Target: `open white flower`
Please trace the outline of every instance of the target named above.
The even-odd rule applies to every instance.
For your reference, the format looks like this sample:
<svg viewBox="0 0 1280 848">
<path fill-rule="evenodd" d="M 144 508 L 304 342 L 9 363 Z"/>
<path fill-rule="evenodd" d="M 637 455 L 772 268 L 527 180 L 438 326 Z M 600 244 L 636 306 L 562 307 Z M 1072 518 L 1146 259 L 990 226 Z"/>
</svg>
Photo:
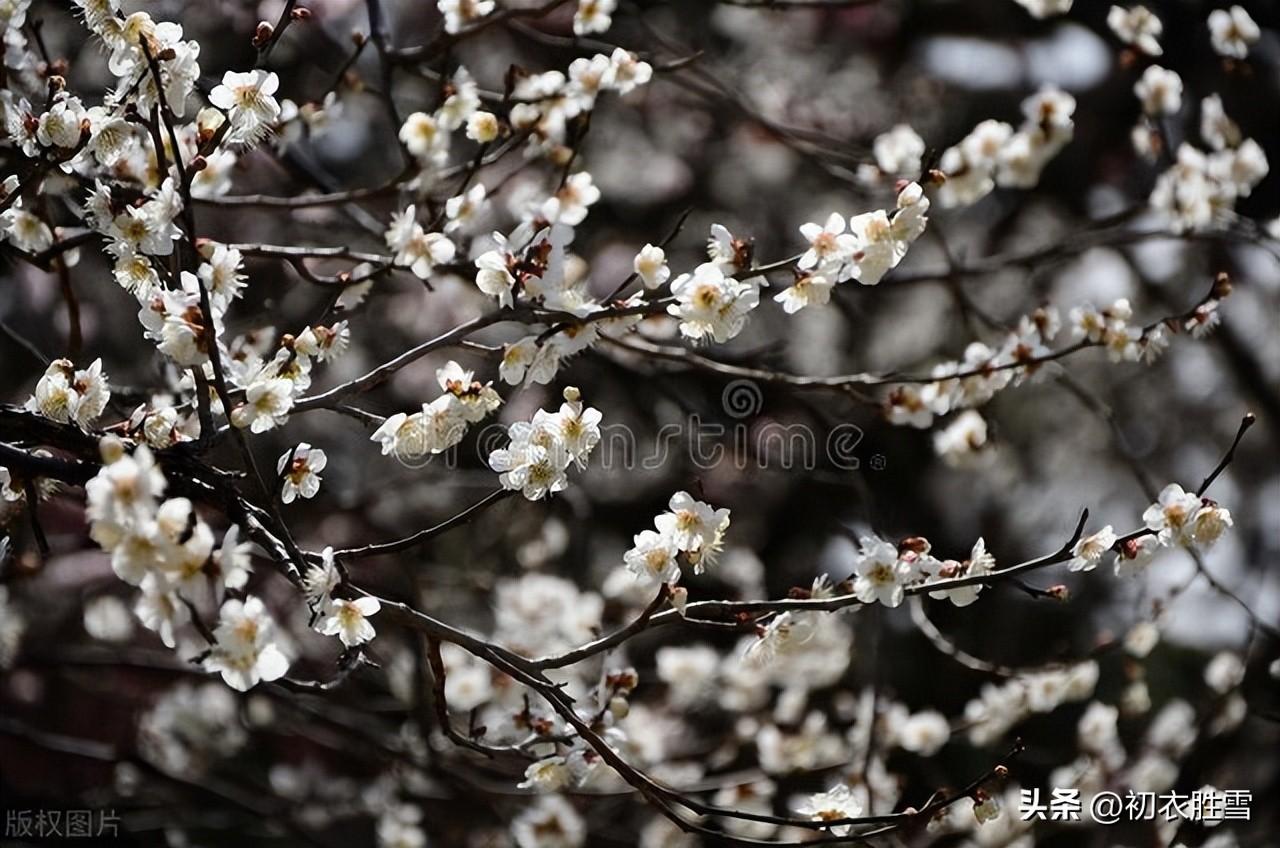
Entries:
<svg viewBox="0 0 1280 848">
<path fill-rule="evenodd" d="M 275 73 L 261 70 L 254 70 L 240 73 L 229 71 L 224 74 L 221 84 L 215 87 L 209 95 L 210 103 L 228 112 L 230 127 L 226 137 L 228 141 L 250 145 L 254 144 L 271 131 L 272 125 L 280 114 L 280 106 L 273 96 L 279 88 L 279 78 Z"/>
<path fill-rule="evenodd" d="M 280 457 L 277 466 L 277 473 L 283 477 L 281 499 L 286 505 L 300 496 L 305 499 L 313 498 L 319 491 L 321 480 L 319 473 L 327 466 L 327 457 L 324 451 L 310 446 L 305 441 Z"/>
<path fill-rule="evenodd" d="M 575 35 L 580 36 L 603 33 L 608 30 L 612 22 L 612 14 L 616 9 L 616 0 L 578 0 L 578 5 L 573 18 L 573 29 Z"/>
<path fill-rule="evenodd" d="M 1159 40 L 1163 30 L 1163 25 L 1160 19 L 1144 5 L 1137 5 L 1127 9 L 1119 6 L 1111 6 L 1107 18 L 1107 25 L 1121 41 L 1134 47 L 1150 56 L 1159 56 L 1162 52 Z"/>
<path fill-rule="evenodd" d="M 846 225 L 844 217 L 840 213 L 832 212 L 824 224 L 808 223 L 801 225 L 800 232 L 809 244 L 809 248 L 801 257 L 797 263 L 798 268 L 807 269 L 833 264 L 838 267 L 846 262 L 857 246 L 857 240 L 853 233 L 845 233 Z"/>
<path fill-rule="evenodd" d="M 1223 56 L 1239 59 L 1245 59 L 1252 44 L 1256 43 L 1262 32 L 1257 24 L 1242 6 L 1234 5 L 1228 9 L 1217 9 L 1211 12 L 1208 18 L 1208 26 L 1214 50 Z"/>
<path fill-rule="evenodd" d="M 686 337 L 697 340 L 712 339 L 717 342 L 725 342 L 739 334 L 745 325 L 748 315 L 759 303 L 759 277 L 742 282 L 726 276 L 722 268 L 712 261 L 698 266 L 694 272 L 680 275 L 672 284 L 671 291 L 678 301 L 667 307 L 668 313 L 681 319 L 680 330 Z"/>
<path fill-rule="evenodd" d="M 367 619 L 381 610 L 380 603 L 376 598 L 365 596 L 353 600 L 330 599 L 327 609 L 327 615 L 320 623 L 318 629 L 324 635 L 337 635 L 344 646 L 351 647 L 365 643 L 373 639 L 376 634 L 374 627 Z"/>
<path fill-rule="evenodd" d="M 668 535 L 650 530 L 646 530 L 634 536 L 633 547 L 624 554 L 624 562 L 627 569 L 633 573 L 638 580 L 645 584 L 672 583 L 679 579 L 680 571 L 677 559 L 679 549 Z"/>
<path fill-rule="evenodd" d="M 1115 545 L 1117 537 L 1111 525 L 1107 525 L 1099 531 L 1089 536 L 1080 539 L 1072 548 L 1072 558 L 1068 564 L 1068 570 L 1073 571 L 1092 571 L 1097 565 L 1103 555 Z"/>
<path fill-rule="evenodd" d="M 884 540 L 873 537 L 862 537 L 859 552 L 854 564 L 855 578 L 853 589 L 856 596 L 865 603 L 880 602 L 892 608 L 900 605 L 904 597 L 904 581 L 897 548 Z"/>
<path fill-rule="evenodd" d="M 847 784 L 839 784 L 826 791 L 813 794 L 796 808 L 797 813 L 816 821 L 829 822 L 856 818 L 862 815 L 863 811 L 862 803 L 853 793 Z M 852 830 L 851 825 L 836 825 L 829 828 L 832 834 L 838 836 L 848 835 Z"/>
<path fill-rule="evenodd" d="M 727 528 L 730 521 L 730 510 L 723 508 L 717 509 L 706 503 L 695 499 L 688 492 L 680 491 L 671 496 L 668 506 L 669 512 L 659 515 L 654 521 L 659 532 L 666 537 L 681 551 L 697 551 L 705 544 L 714 544 Z"/>
<path fill-rule="evenodd" d="M 1177 113 L 1181 108 L 1183 84 L 1179 74 L 1156 65 L 1148 67 L 1136 84 L 1134 90 L 1142 105 L 1145 113 L 1151 116 L 1172 115 Z"/>
<path fill-rule="evenodd" d="M 1201 498 L 1193 493 L 1185 492 L 1180 485 L 1171 483 L 1164 487 L 1158 497 L 1157 502 L 1149 506 L 1144 512 L 1142 518 L 1147 528 L 1156 532 L 1161 543 L 1166 544 L 1186 544 L 1191 541 L 1195 526 L 1194 519 L 1201 506 Z"/>
<path fill-rule="evenodd" d="M 274 681 L 287 673 L 289 662 L 273 640 L 274 624 L 264 605 L 258 598 L 250 596 L 243 601 L 232 599 L 223 603 L 219 615 L 219 622 L 214 631 L 215 643 L 203 663 L 206 670 L 220 673 L 227 685 L 240 691 L 248 691 L 260 681 Z"/>
</svg>

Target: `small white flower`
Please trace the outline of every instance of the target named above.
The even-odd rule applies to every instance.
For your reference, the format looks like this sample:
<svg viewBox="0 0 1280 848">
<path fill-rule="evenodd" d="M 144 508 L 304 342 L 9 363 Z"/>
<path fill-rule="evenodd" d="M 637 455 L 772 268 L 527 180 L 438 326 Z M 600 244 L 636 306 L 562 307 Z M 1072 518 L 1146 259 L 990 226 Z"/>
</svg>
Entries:
<svg viewBox="0 0 1280 848">
<path fill-rule="evenodd" d="M 926 757 L 931 756 L 944 746 L 949 739 L 951 732 L 949 723 L 943 714 L 934 710 L 926 710 L 913 714 L 907 718 L 898 729 L 898 743 L 903 749 Z"/>
<path fill-rule="evenodd" d="M 704 502 L 695 499 L 684 490 L 673 494 L 668 504 L 669 512 L 659 515 L 655 520 L 656 529 L 680 551 L 697 551 L 705 545 L 715 544 L 729 526 L 730 520 L 730 510 L 723 508 L 717 509 Z"/>
<path fill-rule="evenodd" d="M 847 784 L 839 784 L 824 792 L 813 794 L 795 810 L 801 815 L 816 821 L 829 822 L 861 817 L 863 810 L 862 804 Z M 852 830 L 851 825 L 838 825 L 828 828 L 832 834 L 838 836 L 848 835 Z"/>
<path fill-rule="evenodd" d="M 806 274 L 798 278 L 791 286 L 774 296 L 774 300 L 782 305 L 784 312 L 793 314 L 808 306 L 815 305 L 824 305 L 829 302 L 832 289 L 834 288 L 834 281 L 822 274 Z"/>
<path fill-rule="evenodd" d="M 494 0 L 437 0 L 437 7 L 444 17 L 445 21 L 445 31 L 450 34 L 457 34 L 463 31 L 467 25 L 479 21 L 493 12 L 496 7 Z"/>
<path fill-rule="evenodd" d="M 796 264 L 801 270 L 834 263 L 837 267 L 847 261 L 858 245 L 858 240 L 853 234 L 845 232 L 846 226 L 845 219 L 838 213 L 832 212 L 824 224 L 808 223 L 801 225 L 800 232 L 809 244 L 809 248 Z"/>
<path fill-rule="evenodd" d="M 233 410 L 231 418 L 234 425 L 239 428 L 248 428 L 254 433 L 261 433 L 287 422 L 294 398 L 294 384 L 291 380 L 282 378 L 268 378 L 257 380 L 248 386 L 246 393 L 246 402 Z"/>
<path fill-rule="evenodd" d="M 1176 72 L 1154 65 L 1150 65 L 1135 85 L 1134 92 L 1141 102 L 1145 113 L 1150 116 L 1175 115 L 1181 108 L 1183 85 L 1181 78 Z"/>
<path fill-rule="evenodd" d="M 713 261 L 698 266 L 693 273 L 679 275 L 671 285 L 671 291 L 678 301 L 667 307 L 668 313 L 681 319 L 680 332 L 688 338 L 699 340 L 710 338 L 722 343 L 738 335 L 745 325 L 748 315 L 759 303 L 758 280 L 739 281 L 725 276 L 723 269 Z"/>
<path fill-rule="evenodd" d="M 913 178 L 920 174 L 926 146 L 923 140 L 909 124 L 898 124 L 886 132 L 876 137 L 873 143 L 873 151 L 877 166 L 883 174 Z"/>
<path fill-rule="evenodd" d="M 1250 46 L 1259 40 L 1261 33 L 1260 28 L 1245 9 L 1238 5 L 1233 5 L 1229 10 L 1219 9 L 1212 11 L 1208 18 L 1208 25 L 1214 50 L 1222 56 L 1243 59 L 1247 56 Z"/>
<path fill-rule="evenodd" d="M 304 442 L 280 457 L 277 466 L 277 473 L 283 476 L 281 499 L 285 504 L 292 503 L 297 496 L 307 499 L 314 497 L 319 491 L 321 480 L 319 473 L 327 466 L 327 456 L 323 450 L 317 449 Z"/>
<path fill-rule="evenodd" d="M 1163 52 L 1159 42 L 1163 27 L 1161 20 L 1145 6 L 1139 5 L 1126 9 L 1119 6 L 1112 6 L 1107 17 L 1107 25 L 1121 41 L 1135 47 L 1149 56 L 1159 56 Z"/>
<path fill-rule="evenodd" d="M 1207 685 L 1217 693 L 1223 695 L 1238 687 L 1244 680 L 1246 669 L 1240 657 L 1230 651 L 1223 651 L 1214 656 L 1206 666 L 1204 672 L 1204 679 Z"/>
<path fill-rule="evenodd" d="M 448 153 L 450 137 L 448 130 L 433 116 L 422 112 L 414 112 L 407 117 L 398 134 L 398 138 L 412 156 L 424 163 L 441 164 Z"/>
<path fill-rule="evenodd" d="M 646 530 L 634 536 L 633 547 L 624 554 L 624 562 L 627 569 L 633 573 L 638 580 L 646 584 L 672 583 L 679 579 L 680 571 L 677 559 L 679 549 L 672 540 L 662 533 L 650 530 Z"/>
<path fill-rule="evenodd" d="M 1170 483 L 1160 492 L 1157 502 L 1149 506 L 1144 512 L 1142 517 L 1147 528 L 1157 533 L 1161 544 L 1186 544 L 1191 541 L 1195 526 L 1194 519 L 1201 506 L 1200 496 L 1184 491 L 1180 485 Z"/>
<path fill-rule="evenodd" d="M 607 31 L 612 23 L 612 14 L 616 8 L 616 0 L 579 0 L 573 19 L 573 29 L 575 35 L 580 36 L 603 33 Z"/>
<path fill-rule="evenodd" d="M 476 111 L 469 116 L 466 123 L 466 137 L 478 143 L 485 144 L 493 142 L 499 137 L 501 130 L 501 125 L 497 117 L 493 113 L 485 111 Z"/>
<path fill-rule="evenodd" d="M 905 595 L 897 548 L 884 540 L 873 537 L 864 537 L 860 540 L 858 556 L 855 561 L 854 594 L 865 603 L 880 602 L 892 608 L 900 605 Z"/>
<path fill-rule="evenodd" d="M 634 272 L 640 276 L 646 289 L 655 289 L 667 282 L 671 274 L 663 248 L 647 243 L 636 256 L 633 263 Z"/>
<path fill-rule="evenodd" d="M 1105 553 L 1113 547 L 1117 538 L 1111 525 L 1107 525 L 1099 531 L 1089 536 L 1080 539 L 1072 548 L 1072 558 L 1068 565 L 1069 571 L 1092 571 Z"/>
<path fill-rule="evenodd" d="M 311 605 L 320 608 L 327 608 L 332 592 L 340 583 L 341 577 L 336 565 L 333 548 L 326 546 L 321 553 L 321 563 L 317 565 L 311 565 L 304 576 L 303 585 L 306 597 Z"/>
<path fill-rule="evenodd" d="M 1204 548 L 1210 547 L 1234 524 L 1229 511 L 1213 503 L 1207 503 L 1197 510 L 1192 520 L 1191 535 L 1196 544 Z"/>
<path fill-rule="evenodd" d="M 270 131 L 271 126 L 280 115 L 280 106 L 273 96 L 279 87 L 279 77 L 273 72 L 254 70 L 240 73 L 228 71 L 224 75 L 221 84 L 213 89 L 209 96 L 210 103 L 228 112 L 231 127 L 227 135 L 227 141 L 253 145 Z"/>
<path fill-rule="evenodd" d="M 531 789 L 539 793 L 557 792 L 573 785 L 575 781 L 573 773 L 564 757 L 560 756 L 547 757 L 530 764 L 525 771 L 525 780 L 518 784 L 518 788 Z"/>
<path fill-rule="evenodd" d="M 337 635 L 344 646 L 352 647 L 371 641 L 376 634 L 372 625 L 367 619 L 380 611 L 380 603 L 376 598 L 365 596 L 354 600 L 330 599 L 327 609 L 327 616 L 320 623 L 318 629 L 324 635 Z"/>
<path fill-rule="evenodd" d="M 205 670 L 220 672 L 226 684 L 240 691 L 248 691 L 260 681 L 273 681 L 283 676 L 288 670 L 288 660 L 272 640 L 274 623 L 260 600 L 251 596 L 242 601 L 234 599 L 225 601 L 220 609 L 219 622 L 214 631 L 215 644 L 203 662 Z"/>
</svg>

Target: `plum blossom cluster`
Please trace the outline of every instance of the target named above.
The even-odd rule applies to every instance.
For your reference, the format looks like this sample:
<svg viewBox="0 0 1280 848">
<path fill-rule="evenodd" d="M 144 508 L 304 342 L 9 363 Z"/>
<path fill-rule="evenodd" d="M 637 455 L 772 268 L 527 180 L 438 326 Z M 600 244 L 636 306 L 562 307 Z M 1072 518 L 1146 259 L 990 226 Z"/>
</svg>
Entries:
<svg viewBox="0 0 1280 848">
<path fill-rule="evenodd" d="M 909 537 L 897 545 L 873 536 L 861 537 L 854 565 L 853 594 L 864 603 L 881 603 L 892 608 L 902 604 L 907 588 L 958 579 L 981 578 L 995 573 L 995 559 L 986 549 L 984 539 L 978 538 L 966 560 L 940 560 L 932 555 L 930 542 L 922 537 Z M 946 599 L 958 607 L 968 606 L 976 600 L 983 587 L 981 582 L 975 580 L 964 585 L 930 591 L 930 596 L 936 599 Z"/>
<path fill-rule="evenodd" d="M 982 687 L 980 695 L 965 705 L 964 718 L 970 740 L 974 745 L 984 746 L 999 740 L 1013 727 L 1033 714 L 1051 712 L 1063 704 L 1085 700 L 1092 696 L 1098 681 L 1100 671 L 1096 662 L 1091 660 L 1058 669 L 1048 669 L 1011 679 L 1001 684 L 987 684 Z"/>
<path fill-rule="evenodd" d="M 1114 569 L 1117 576 L 1128 577 L 1142 573 L 1161 549 L 1173 547 L 1193 547 L 1207 551 L 1234 524 L 1230 511 L 1208 497 L 1185 491 L 1179 484 L 1170 483 L 1162 489 L 1156 502 L 1147 507 L 1142 516 L 1146 529 L 1145 533 L 1114 541 L 1115 556 Z M 1095 541 L 1095 548 L 1108 540 L 1110 526 L 1102 530 L 1102 538 Z"/>
<path fill-rule="evenodd" d="M 313 364 L 333 361 L 347 350 L 351 333 L 345 320 L 327 326 L 319 325 L 308 327 L 296 335 L 283 334 L 277 347 L 271 343 L 273 332 L 252 333 L 234 339 L 223 361 L 228 382 L 243 393 L 244 400 L 232 409 L 230 418 L 233 425 L 258 434 L 285 424 L 296 400 L 310 388 Z M 212 371 L 211 362 L 203 364 L 206 371 Z"/>
<path fill-rule="evenodd" d="M 489 383 L 481 383 L 474 379 L 474 372 L 464 369 L 456 361 L 450 361 L 435 374 L 443 394 L 432 401 L 423 404 L 420 411 L 411 414 L 397 413 L 387 418 L 370 438 L 381 445 L 382 455 L 393 455 L 402 461 L 414 460 L 444 452 L 461 441 L 470 425 L 481 421 L 501 405 L 501 399 Z"/>
<path fill-rule="evenodd" d="M 103 412 L 111 396 L 107 377 L 102 371 L 101 359 L 97 359 L 86 369 L 77 369 L 69 359 L 59 359 L 52 362 L 37 383 L 33 396 L 27 401 L 27 408 L 53 420 L 63 423 L 73 423 L 83 429 L 88 429 Z"/>
<path fill-rule="evenodd" d="M 91 538 L 110 554 L 112 568 L 122 580 L 140 589 L 134 610 L 145 627 L 155 632 L 168 648 L 177 648 L 178 628 L 189 622 L 196 604 L 211 600 L 211 586 L 223 595 L 243 589 L 251 569 L 248 544 L 240 541 L 238 527 L 228 530 L 216 551 L 213 532 L 186 497 L 164 498 L 167 482 L 148 446 L 141 444 L 128 453 L 122 440 L 107 436 L 100 444 L 104 467 L 85 485 Z M 227 684 L 244 692 L 260 680 L 275 680 L 287 672 L 288 662 L 273 638 L 273 623 L 260 599 L 230 597 L 222 603 L 212 643 L 201 660 L 205 669 L 220 673 Z"/>
<path fill-rule="evenodd" d="M 1223 298 L 1230 294 L 1230 282 L 1220 275 L 1208 296 L 1184 315 L 1145 325 L 1134 325 L 1131 303 L 1123 297 L 1100 309 L 1089 304 L 1073 307 L 1067 315 L 1071 341 L 1067 347 L 1049 347 L 1064 327 L 1058 308 L 1048 304 L 1021 318 L 1016 327 L 996 349 L 979 340 L 968 344 L 961 359 L 934 365 L 930 380 L 893 385 L 884 402 L 885 415 L 890 422 L 920 428 L 930 427 L 936 417 L 986 404 L 996 393 L 1043 376 L 1056 358 L 1086 347 L 1104 347 L 1110 361 L 1152 363 L 1168 348 L 1172 333 L 1185 332 L 1197 339 L 1210 332 L 1219 320 L 1218 310 Z M 986 444 L 985 423 L 971 416 L 958 419 L 935 441 L 939 452 L 959 463 Z"/>
<path fill-rule="evenodd" d="M 623 556 L 625 567 L 644 585 L 675 584 L 680 579 L 682 563 L 692 567 L 698 575 L 713 565 L 723 548 L 725 535 L 730 523 L 730 510 L 723 508 L 717 509 L 681 490 L 671 497 L 667 511 L 654 518 L 655 529 L 635 534 L 632 547 Z"/>
<path fill-rule="evenodd" d="M 997 186 L 1015 188 L 1031 188 L 1038 184 L 1042 170 L 1072 138 L 1074 132 L 1073 115 L 1077 104 L 1072 96 L 1054 87 L 1045 87 L 1021 103 L 1024 121 L 1017 131 L 1008 123 L 992 119 L 981 122 L 958 144 L 945 150 L 938 165 L 945 178 L 937 193 L 938 204 L 947 208 L 971 205 L 987 195 Z"/>
<path fill-rule="evenodd" d="M 488 455 L 488 464 L 498 475 L 503 489 L 517 491 L 530 500 L 538 500 L 565 489 L 568 485 L 568 473 L 571 466 L 581 469 L 585 468 L 590 454 L 600 439 L 601 411 L 583 404 L 579 391 L 574 387 L 567 387 L 563 393 L 564 401 L 556 412 L 539 409 L 530 421 L 517 421 L 506 427 L 510 442 L 507 447 L 494 450 Z"/>
<path fill-rule="evenodd" d="M 919 184 L 910 181 L 898 192 L 896 209 L 892 211 L 880 210 L 859 214 L 849 219 L 847 233 L 844 218 L 834 212 L 824 224 L 808 223 L 799 228 L 809 247 L 797 262 L 797 279 L 793 285 L 774 297 L 789 314 L 810 305 L 822 305 L 829 301 L 831 289 L 837 284 L 855 279 L 863 285 L 875 285 L 904 258 L 911 244 L 925 231 L 930 203 Z"/>
<path fill-rule="evenodd" d="M 528 136 L 529 154 L 546 156 L 555 161 L 565 162 L 572 153 L 567 146 L 569 124 L 575 118 L 594 109 L 597 97 L 605 91 L 625 95 L 652 80 L 653 67 L 624 48 L 615 48 L 610 55 L 597 54 L 572 60 L 566 73 L 556 70 L 518 76 L 511 91 L 513 103 L 508 116 L 512 129 Z M 606 3 L 599 0 L 591 5 L 598 9 L 606 7 Z"/>
</svg>

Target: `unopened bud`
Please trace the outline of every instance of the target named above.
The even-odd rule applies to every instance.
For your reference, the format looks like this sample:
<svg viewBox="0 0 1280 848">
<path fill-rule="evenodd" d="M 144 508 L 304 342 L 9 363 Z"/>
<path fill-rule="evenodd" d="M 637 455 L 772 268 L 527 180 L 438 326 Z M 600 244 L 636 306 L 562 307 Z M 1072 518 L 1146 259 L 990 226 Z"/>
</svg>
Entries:
<svg viewBox="0 0 1280 848">
<path fill-rule="evenodd" d="M 1213 291 L 1213 296 L 1220 299 L 1224 298 L 1230 294 L 1232 290 L 1232 283 L 1229 274 L 1224 271 L 1220 271 L 1216 276 Z"/>
<path fill-rule="evenodd" d="M 362 47 L 366 41 L 367 37 L 364 33 L 358 30 L 354 30 L 351 34 L 351 42 L 357 47 Z"/>
<path fill-rule="evenodd" d="M 624 697 L 616 696 L 609 701 L 609 710 L 614 718 L 620 720 L 626 718 L 629 713 L 629 703 Z"/>
<path fill-rule="evenodd" d="M 579 389 L 574 386 L 567 386 L 563 392 L 564 399 L 569 402 L 576 402 L 580 400 L 581 396 Z"/>
<path fill-rule="evenodd" d="M 947 175 L 942 171 L 938 169 L 930 169 L 927 176 L 930 182 L 936 185 L 943 185 L 947 180 Z"/>
<path fill-rule="evenodd" d="M 257 26 L 252 41 L 253 46 L 257 48 L 264 47 L 274 34 L 274 27 L 269 23 L 265 21 L 260 21 Z"/>
<path fill-rule="evenodd" d="M 899 544 L 899 552 L 912 552 L 918 554 L 923 554 L 928 552 L 931 547 L 927 539 L 918 536 L 904 538 Z"/>
<path fill-rule="evenodd" d="M 1070 594 L 1068 588 L 1062 584 L 1058 584 L 1048 588 L 1045 593 L 1053 599 L 1064 602 L 1068 600 Z"/>
<path fill-rule="evenodd" d="M 312 14 L 310 9 L 305 7 L 295 7 L 291 13 L 291 19 L 295 21 L 309 20 Z"/>
<path fill-rule="evenodd" d="M 66 85 L 65 78 L 60 75 L 55 74 L 48 77 L 48 86 L 51 91 L 56 92 L 65 89 Z"/>
</svg>

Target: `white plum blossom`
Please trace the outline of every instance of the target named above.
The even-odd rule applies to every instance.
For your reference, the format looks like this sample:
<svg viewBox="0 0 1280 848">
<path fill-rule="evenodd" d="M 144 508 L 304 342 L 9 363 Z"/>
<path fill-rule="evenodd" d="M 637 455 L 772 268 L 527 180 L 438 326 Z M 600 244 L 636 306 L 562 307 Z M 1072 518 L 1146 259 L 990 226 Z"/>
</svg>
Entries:
<svg viewBox="0 0 1280 848">
<path fill-rule="evenodd" d="M 420 279 L 430 279 L 436 266 L 451 262 L 456 254 L 456 245 L 442 233 L 428 232 L 415 220 L 416 208 L 412 204 L 394 217 L 385 235 L 386 244 L 395 252 L 396 264 L 409 268 Z"/>
<path fill-rule="evenodd" d="M 1260 39 L 1261 30 L 1246 10 L 1240 5 L 1234 5 L 1227 9 L 1215 9 L 1208 15 L 1208 25 L 1213 49 L 1222 56 L 1243 60 L 1248 54 L 1250 47 Z"/>
<path fill-rule="evenodd" d="M 52 362 L 38 382 L 34 394 L 27 402 L 27 408 L 53 420 L 65 423 L 73 423 L 86 430 L 102 414 L 111 396 L 107 378 L 102 372 L 102 362 L 98 358 L 86 369 L 76 369 L 70 360 L 59 359 Z"/>
<path fill-rule="evenodd" d="M 224 74 L 221 84 L 215 87 L 209 95 L 210 102 L 215 106 L 226 111 L 231 126 L 227 134 L 228 141 L 252 146 L 269 133 L 280 114 L 280 106 L 273 96 L 279 88 L 279 78 L 275 73 L 261 70 L 240 73 L 228 71 Z"/>
<path fill-rule="evenodd" d="M 1176 544 L 1187 544 L 1192 540 L 1195 524 L 1194 519 L 1201 506 L 1200 497 L 1192 493 L 1185 492 L 1180 485 L 1171 482 L 1161 490 L 1156 503 L 1149 506 L 1144 512 L 1142 517 L 1146 527 L 1157 534 L 1160 542 L 1167 545 Z"/>
<path fill-rule="evenodd" d="M 509 446 L 491 451 L 488 458 L 490 468 L 499 473 L 499 480 L 504 489 L 520 491 L 528 500 L 537 500 L 567 488 L 569 465 L 584 468 L 592 449 L 599 440 L 600 411 L 583 406 L 577 388 L 569 387 L 564 390 L 565 403 L 554 414 L 539 409 L 531 421 L 518 421 L 508 426 Z"/>
<path fill-rule="evenodd" d="M 319 472 L 326 468 L 327 458 L 325 452 L 304 442 L 282 455 L 277 463 L 277 472 L 282 480 L 281 500 L 286 504 L 291 503 L 298 497 L 306 499 L 314 497 L 319 491 L 321 479 Z"/>
<path fill-rule="evenodd" d="M 823 792 L 813 794 L 795 809 L 797 813 L 815 821 L 832 822 L 848 819 L 856 819 L 863 814 L 863 805 L 847 784 L 838 784 Z M 830 825 L 829 832 L 836 836 L 845 836 L 852 832 L 852 825 Z"/>
<path fill-rule="evenodd" d="M 1159 17 L 1144 5 L 1136 5 L 1131 7 L 1111 6 L 1107 16 L 1107 23 L 1112 32 L 1123 42 L 1133 46 L 1149 56 L 1159 56 L 1163 52 L 1159 40 L 1163 31 L 1163 25 Z"/>
<path fill-rule="evenodd" d="M 625 553 L 624 560 L 626 567 L 640 581 L 647 584 L 672 583 L 679 579 L 680 569 L 677 559 L 680 550 L 672 539 L 662 533 L 651 530 L 646 530 L 634 536 L 634 546 Z"/>
<path fill-rule="evenodd" d="M 713 340 L 722 343 L 738 335 L 744 327 L 749 314 L 759 303 L 759 285 L 762 277 L 741 281 L 726 276 L 722 268 L 714 262 L 700 264 L 694 272 L 679 275 L 671 284 L 671 290 L 677 301 L 666 308 L 669 313 L 680 319 L 680 331 L 684 336 L 697 341 Z"/>
<path fill-rule="evenodd" d="M 353 600 L 337 599 L 329 599 L 325 616 L 318 625 L 319 632 L 325 635 L 337 636 L 345 647 L 354 647 L 372 640 L 376 634 L 374 627 L 367 619 L 381 610 L 381 605 L 377 598 L 365 596 Z"/>
<path fill-rule="evenodd" d="M 1145 71 L 1134 87 L 1135 94 L 1141 102 L 1144 112 L 1150 116 L 1174 115 L 1181 109 L 1183 86 L 1180 76 L 1175 72 L 1152 64 Z"/>
<path fill-rule="evenodd" d="M 897 547 L 883 540 L 873 537 L 863 537 L 859 543 L 859 551 L 854 564 L 855 578 L 853 588 L 854 594 L 865 603 L 882 603 L 892 608 L 900 605 L 904 597 L 905 571 L 900 565 Z"/>
<path fill-rule="evenodd" d="M 1095 568 L 1105 553 L 1113 548 L 1118 538 L 1110 524 L 1095 533 L 1080 539 L 1071 550 L 1072 558 L 1068 564 L 1068 569 L 1072 571 L 1090 571 Z"/>
<path fill-rule="evenodd" d="M 234 599 L 225 601 L 220 609 L 218 624 L 214 631 L 216 642 L 203 662 L 205 670 L 220 673 L 227 685 L 240 691 L 247 691 L 261 681 L 271 682 L 283 676 L 288 670 L 289 662 L 274 640 L 274 623 L 261 600 L 251 596 L 242 601 Z"/>
<path fill-rule="evenodd" d="M 603 33 L 609 29 L 612 23 L 612 14 L 616 9 L 616 0 L 578 0 L 573 20 L 574 35 L 580 36 Z"/>
<path fill-rule="evenodd" d="M 479 21 L 491 14 L 497 7 L 495 0 L 437 0 L 437 7 L 444 17 L 445 25 L 445 31 L 450 34 L 457 34 L 461 32 L 469 25 Z"/>
<path fill-rule="evenodd" d="M 845 233 L 846 223 L 844 217 L 833 211 L 824 224 L 808 223 L 801 225 L 800 232 L 810 245 L 797 263 L 797 267 L 805 270 L 834 263 L 838 267 L 844 264 L 858 247 L 858 239 L 851 233 Z"/>
<path fill-rule="evenodd" d="M 820 306 L 828 303 L 835 284 L 833 280 L 822 274 L 805 274 L 798 277 L 792 285 L 774 296 L 774 300 L 782 305 L 784 312 L 793 314 L 808 306 Z"/>
<path fill-rule="evenodd" d="M 641 279 L 646 289 L 655 289 L 666 283 L 670 278 L 671 272 L 666 260 L 665 251 L 661 247 L 650 244 L 646 244 L 636 256 L 633 265 L 634 271 Z"/>
<path fill-rule="evenodd" d="M 898 124 L 875 138 L 873 142 L 873 153 L 878 168 L 884 174 L 909 178 L 916 178 L 922 170 L 923 158 L 926 152 L 926 143 L 909 124 Z"/>
</svg>

